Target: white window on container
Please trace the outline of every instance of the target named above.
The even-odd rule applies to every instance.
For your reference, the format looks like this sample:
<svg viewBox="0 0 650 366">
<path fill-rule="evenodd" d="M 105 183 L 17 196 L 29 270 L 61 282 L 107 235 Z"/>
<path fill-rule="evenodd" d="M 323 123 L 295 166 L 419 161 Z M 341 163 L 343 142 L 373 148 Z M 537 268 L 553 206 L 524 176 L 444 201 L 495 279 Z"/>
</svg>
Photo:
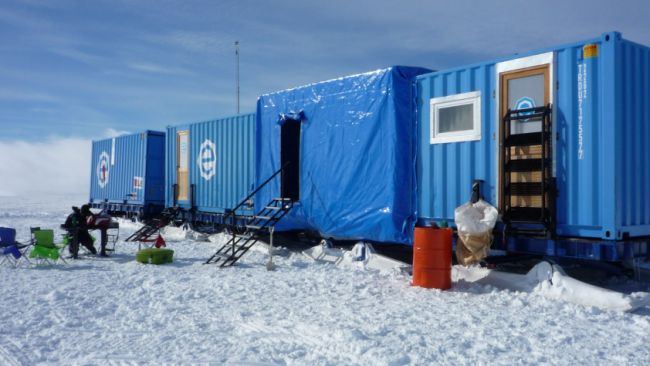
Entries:
<svg viewBox="0 0 650 366">
<path fill-rule="evenodd" d="M 471 92 L 430 99 L 430 144 L 457 142 L 479 140 L 481 139 L 481 108 L 480 101 L 481 95 L 480 91 Z"/>
</svg>

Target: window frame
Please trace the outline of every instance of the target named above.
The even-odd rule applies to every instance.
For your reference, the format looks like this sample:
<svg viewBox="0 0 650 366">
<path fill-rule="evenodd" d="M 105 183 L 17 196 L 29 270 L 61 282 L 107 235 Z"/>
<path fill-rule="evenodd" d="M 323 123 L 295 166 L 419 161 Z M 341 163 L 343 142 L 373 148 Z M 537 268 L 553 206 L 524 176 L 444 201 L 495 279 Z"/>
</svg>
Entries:
<svg viewBox="0 0 650 366">
<path fill-rule="evenodd" d="M 441 97 L 430 98 L 430 144 L 435 144 L 457 142 L 472 141 L 481 140 L 481 91 L 468 92 Z M 452 107 L 462 106 L 465 105 L 473 105 L 473 129 L 450 132 L 439 132 L 439 113 L 440 109 Z"/>
</svg>

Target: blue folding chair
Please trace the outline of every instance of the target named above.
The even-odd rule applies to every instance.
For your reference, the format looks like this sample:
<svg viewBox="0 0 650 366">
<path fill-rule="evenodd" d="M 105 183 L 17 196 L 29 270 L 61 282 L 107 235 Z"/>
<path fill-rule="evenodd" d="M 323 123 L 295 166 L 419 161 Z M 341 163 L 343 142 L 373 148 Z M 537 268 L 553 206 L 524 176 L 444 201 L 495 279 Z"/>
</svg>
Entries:
<svg viewBox="0 0 650 366">
<path fill-rule="evenodd" d="M 20 260 L 23 259 L 31 263 L 25 254 L 29 246 L 15 241 L 16 234 L 16 230 L 12 228 L 0 227 L 0 253 L 3 257 L 0 265 L 6 263 L 10 263 L 17 267 Z"/>
</svg>

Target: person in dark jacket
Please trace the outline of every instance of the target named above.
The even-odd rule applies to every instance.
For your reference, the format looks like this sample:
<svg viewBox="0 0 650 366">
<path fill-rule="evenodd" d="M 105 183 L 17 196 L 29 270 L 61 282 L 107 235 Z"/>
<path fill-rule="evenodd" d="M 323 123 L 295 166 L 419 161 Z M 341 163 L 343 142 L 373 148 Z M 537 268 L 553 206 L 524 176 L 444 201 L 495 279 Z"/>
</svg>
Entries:
<svg viewBox="0 0 650 366">
<path fill-rule="evenodd" d="M 101 236 L 101 242 L 100 257 L 108 257 L 108 254 L 106 253 L 106 249 L 108 238 L 107 230 L 111 220 L 110 216 L 96 215 L 92 213 L 88 204 L 86 204 L 81 207 L 81 215 L 84 221 L 89 229 L 96 229 L 100 230 Z"/>
<path fill-rule="evenodd" d="M 76 259 L 78 258 L 79 244 L 80 243 L 92 253 L 97 255 L 97 252 L 93 244 L 93 240 L 88 231 L 86 221 L 82 214 L 81 210 L 77 207 L 72 207 L 73 212 L 67 217 L 63 226 L 68 232 L 71 238 L 71 241 L 69 245 L 69 251 L 72 258 Z"/>
</svg>

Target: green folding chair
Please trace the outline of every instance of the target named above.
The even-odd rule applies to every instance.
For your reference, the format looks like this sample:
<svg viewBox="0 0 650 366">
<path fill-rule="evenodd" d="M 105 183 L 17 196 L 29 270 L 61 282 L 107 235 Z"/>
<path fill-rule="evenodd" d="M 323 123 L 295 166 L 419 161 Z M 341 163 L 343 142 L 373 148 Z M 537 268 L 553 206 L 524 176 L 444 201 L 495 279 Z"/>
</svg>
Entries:
<svg viewBox="0 0 650 366">
<path fill-rule="evenodd" d="M 38 263 L 54 264 L 59 261 L 66 263 L 66 262 L 62 255 L 63 249 L 67 247 L 67 241 L 64 241 L 63 245 L 56 245 L 54 242 L 54 230 L 36 230 L 33 232 L 34 240 L 34 246 L 28 258 L 36 259 L 34 260 Z"/>
</svg>

